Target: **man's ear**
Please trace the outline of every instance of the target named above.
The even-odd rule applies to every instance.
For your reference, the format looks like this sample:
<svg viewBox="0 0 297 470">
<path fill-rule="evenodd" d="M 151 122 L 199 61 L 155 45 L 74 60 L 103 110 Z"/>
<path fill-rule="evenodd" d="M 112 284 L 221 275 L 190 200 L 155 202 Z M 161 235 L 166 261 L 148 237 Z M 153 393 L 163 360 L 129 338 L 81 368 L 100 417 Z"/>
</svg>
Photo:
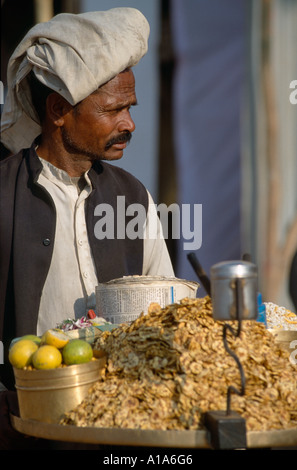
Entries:
<svg viewBox="0 0 297 470">
<path fill-rule="evenodd" d="M 58 93 L 55 92 L 50 94 L 47 98 L 46 103 L 46 112 L 48 117 L 52 123 L 59 127 L 64 126 L 64 117 L 72 108 L 71 104 L 66 100 Z"/>
</svg>

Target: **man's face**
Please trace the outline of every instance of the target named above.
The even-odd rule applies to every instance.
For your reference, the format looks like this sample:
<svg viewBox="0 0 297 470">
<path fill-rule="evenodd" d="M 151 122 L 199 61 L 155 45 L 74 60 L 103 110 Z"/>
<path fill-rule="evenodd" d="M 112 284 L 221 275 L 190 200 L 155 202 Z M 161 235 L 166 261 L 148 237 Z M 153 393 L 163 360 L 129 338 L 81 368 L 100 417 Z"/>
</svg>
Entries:
<svg viewBox="0 0 297 470">
<path fill-rule="evenodd" d="M 124 149 L 131 138 L 131 134 L 135 129 L 135 125 L 130 114 L 130 107 L 137 104 L 135 89 L 135 82 L 132 70 L 128 70 L 121 73 L 100 88 L 70 110 L 64 117 L 64 124 L 61 129 L 64 146 L 67 152 L 79 159 L 82 157 L 91 160 L 98 159 L 103 160 L 116 160 L 122 157 Z"/>
</svg>

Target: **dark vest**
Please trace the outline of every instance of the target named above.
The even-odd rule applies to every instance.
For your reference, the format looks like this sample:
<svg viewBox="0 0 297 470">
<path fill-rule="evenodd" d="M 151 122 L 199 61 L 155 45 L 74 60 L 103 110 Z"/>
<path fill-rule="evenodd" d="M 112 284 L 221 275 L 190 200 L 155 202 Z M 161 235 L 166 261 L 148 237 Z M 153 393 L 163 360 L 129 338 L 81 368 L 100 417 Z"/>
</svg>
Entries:
<svg viewBox="0 0 297 470">
<path fill-rule="evenodd" d="M 42 290 L 50 266 L 55 238 L 56 211 L 51 197 L 44 188 L 36 183 L 42 167 L 33 147 L 10 157 L 1 163 L 1 273 L 1 296 L 0 301 L 2 309 L 0 327 L 0 338 L 9 341 L 14 337 L 30 333 L 35 333 Z M 143 242 L 141 238 L 131 239 L 126 236 L 117 239 L 117 196 L 124 196 L 125 207 L 135 203 L 141 204 L 147 212 L 148 198 L 146 189 L 135 177 L 123 170 L 105 162 L 96 162 L 89 171 L 89 175 L 93 189 L 86 202 L 86 222 L 89 240 L 99 283 L 127 275 L 141 275 L 143 263 Z M 94 228 L 98 218 L 95 214 L 96 207 L 102 203 L 111 205 L 114 210 L 115 238 L 97 239 Z M 66 277 L 72 273 L 65 273 Z M 129 222 L 128 216 L 125 223 Z"/>
</svg>

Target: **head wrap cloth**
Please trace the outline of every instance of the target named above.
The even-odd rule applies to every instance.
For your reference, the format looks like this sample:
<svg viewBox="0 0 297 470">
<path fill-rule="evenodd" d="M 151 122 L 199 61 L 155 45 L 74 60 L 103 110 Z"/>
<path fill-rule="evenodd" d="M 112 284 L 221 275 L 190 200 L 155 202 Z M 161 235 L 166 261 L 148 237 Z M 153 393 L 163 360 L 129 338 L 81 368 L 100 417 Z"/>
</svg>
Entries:
<svg viewBox="0 0 297 470">
<path fill-rule="evenodd" d="M 114 8 L 107 11 L 81 13 L 83 14 L 59 14 L 47 22 L 38 24 L 31 28 L 16 49 L 9 60 L 7 73 L 8 89 L 2 116 L 1 129 L 1 140 L 8 149 L 15 153 L 21 149 L 29 147 L 41 131 L 39 120 L 32 105 L 27 76 L 32 69 L 39 81 L 63 96 L 70 104 L 74 105 L 85 98 L 97 89 L 128 67 L 134 67 L 148 50 L 149 24 L 141 12 L 133 8 Z"/>
</svg>

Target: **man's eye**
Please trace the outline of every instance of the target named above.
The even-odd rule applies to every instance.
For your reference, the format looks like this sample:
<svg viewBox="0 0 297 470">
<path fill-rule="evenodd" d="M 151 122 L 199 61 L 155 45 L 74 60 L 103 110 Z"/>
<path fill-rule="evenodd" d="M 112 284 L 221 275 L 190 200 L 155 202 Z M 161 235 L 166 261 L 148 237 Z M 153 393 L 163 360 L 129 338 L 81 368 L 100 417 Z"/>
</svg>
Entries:
<svg viewBox="0 0 297 470">
<path fill-rule="evenodd" d="M 127 107 L 126 105 L 125 107 L 117 108 L 119 109 L 115 110 L 115 113 L 118 113 L 119 115 L 119 113 L 127 111 L 130 112 L 131 106 Z"/>
</svg>

